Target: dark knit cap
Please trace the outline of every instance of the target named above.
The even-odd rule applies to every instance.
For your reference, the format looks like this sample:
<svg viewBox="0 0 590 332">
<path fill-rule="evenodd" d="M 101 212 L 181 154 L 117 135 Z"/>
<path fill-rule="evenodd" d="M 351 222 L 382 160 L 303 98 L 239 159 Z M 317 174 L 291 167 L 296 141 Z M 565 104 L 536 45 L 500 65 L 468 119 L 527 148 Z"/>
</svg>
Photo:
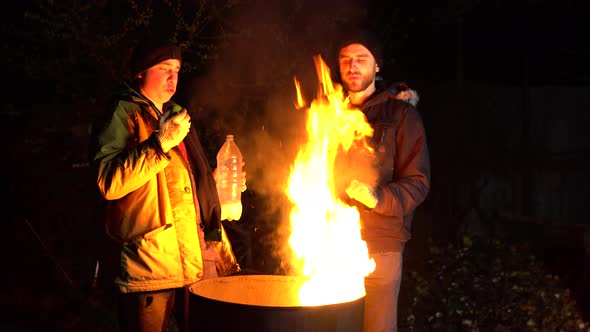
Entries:
<svg viewBox="0 0 590 332">
<path fill-rule="evenodd" d="M 382 53 L 381 46 L 379 42 L 373 35 L 373 34 L 365 30 L 359 30 L 351 30 L 345 34 L 338 45 L 337 52 L 337 57 L 339 57 L 341 50 L 345 47 L 352 44 L 360 44 L 367 48 L 371 53 L 375 59 L 376 63 L 381 67 L 383 66 L 383 58 Z"/>
<path fill-rule="evenodd" d="M 176 59 L 182 62 L 180 47 L 171 42 L 165 41 L 157 41 L 149 40 L 151 41 L 146 41 L 139 44 L 134 51 L 130 61 L 130 66 L 131 74 L 135 76 L 149 68 L 163 61 L 170 59 Z"/>
</svg>

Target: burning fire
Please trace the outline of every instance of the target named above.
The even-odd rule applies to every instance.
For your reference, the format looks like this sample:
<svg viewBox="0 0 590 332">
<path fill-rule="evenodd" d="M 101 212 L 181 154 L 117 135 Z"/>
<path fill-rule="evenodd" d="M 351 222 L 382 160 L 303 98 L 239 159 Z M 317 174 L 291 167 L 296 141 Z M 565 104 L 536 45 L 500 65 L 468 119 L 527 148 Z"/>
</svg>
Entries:
<svg viewBox="0 0 590 332">
<path fill-rule="evenodd" d="M 319 305 L 352 301 L 365 295 L 364 278 L 374 270 L 375 266 L 373 259 L 369 259 L 367 247 L 360 235 L 360 217 L 357 209 L 344 203 L 337 197 L 334 181 L 333 168 L 338 149 L 348 150 L 355 140 L 360 140 L 373 134 L 373 130 L 367 122 L 363 113 L 357 110 L 347 110 L 341 86 L 331 82 L 329 69 L 319 55 L 314 60 L 321 87 L 317 97 L 308 109 L 307 126 L 308 140 L 299 151 L 290 175 L 287 194 L 293 205 L 290 216 L 291 228 L 290 244 L 298 260 L 295 267 L 307 279 L 298 292 L 301 305 Z M 298 97 L 298 104 L 302 102 L 299 83 L 295 80 Z"/>
</svg>

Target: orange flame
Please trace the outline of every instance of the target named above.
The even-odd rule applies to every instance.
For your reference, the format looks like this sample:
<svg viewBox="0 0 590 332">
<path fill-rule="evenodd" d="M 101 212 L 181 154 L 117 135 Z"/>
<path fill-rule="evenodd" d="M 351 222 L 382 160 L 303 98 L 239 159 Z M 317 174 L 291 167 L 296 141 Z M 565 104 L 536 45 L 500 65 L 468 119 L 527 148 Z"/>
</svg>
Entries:
<svg viewBox="0 0 590 332">
<path fill-rule="evenodd" d="M 297 101 L 296 108 L 299 109 L 303 108 L 305 105 L 305 103 L 301 92 L 300 83 L 295 77 L 294 79 L 294 83 L 296 87 L 297 97 Z"/>
<path fill-rule="evenodd" d="M 299 151 L 290 175 L 288 188 L 286 192 L 293 205 L 290 216 L 291 232 L 289 242 L 298 260 L 295 267 L 307 280 L 299 290 L 299 299 L 302 305 L 319 305 L 352 301 L 365 295 L 364 278 L 374 270 L 374 261 L 369 259 L 367 247 L 360 235 L 360 217 L 357 209 L 340 201 L 335 191 L 333 168 L 338 148 L 348 150 L 354 141 L 372 135 L 373 131 L 362 112 L 346 108 L 342 87 L 332 83 L 329 69 L 319 55 L 314 58 L 321 86 L 318 99 L 314 100 L 308 110 L 307 127 L 308 140 Z"/>
</svg>

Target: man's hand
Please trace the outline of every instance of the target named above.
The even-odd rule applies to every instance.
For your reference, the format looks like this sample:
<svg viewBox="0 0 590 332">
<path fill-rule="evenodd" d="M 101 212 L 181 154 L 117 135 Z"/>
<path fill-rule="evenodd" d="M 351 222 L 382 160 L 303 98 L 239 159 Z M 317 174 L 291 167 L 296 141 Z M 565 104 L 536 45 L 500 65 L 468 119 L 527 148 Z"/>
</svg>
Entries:
<svg viewBox="0 0 590 332">
<path fill-rule="evenodd" d="M 230 221 L 235 220 L 239 220 L 242 214 L 242 206 L 241 201 L 237 203 L 229 204 L 221 204 L 221 220 L 226 220 Z M 246 184 L 246 172 L 242 170 L 241 177 L 241 192 L 243 192 L 247 189 Z M 213 177 L 217 185 L 219 182 L 219 173 L 217 167 L 213 171 Z M 246 164 L 242 161 L 242 167 Z"/>
<path fill-rule="evenodd" d="M 159 129 L 156 135 L 164 152 L 166 153 L 175 146 L 177 146 L 183 140 L 190 130 L 190 117 L 186 109 L 184 109 L 176 114 L 173 114 L 169 111 L 165 112 L 160 119 Z"/>
<path fill-rule="evenodd" d="M 244 171 L 242 171 L 242 175 L 241 179 L 242 181 L 241 191 L 243 192 L 247 189 L 246 182 L 246 172 Z M 245 164 L 246 163 L 242 163 L 242 168 Z"/>
<path fill-rule="evenodd" d="M 372 209 L 376 206 L 378 201 L 376 192 L 371 188 L 367 185 L 356 180 L 353 180 L 345 191 L 348 196 L 353 199 L 359 202 Z"/>
<path fill-rule="evenodd" d="M 244 171 L 242 171 L 241 182 L 241 192 L 243 192 L 247 189 L 246 182 L 246 172 Z M 217 169 L 216 167 L 213 171 L 213 174 L 215 182 L 218 183 L 219 181 Z M 244 161 L 243 163 L 242 161 L 242 168 L 245 164 Z"/>
</svg>

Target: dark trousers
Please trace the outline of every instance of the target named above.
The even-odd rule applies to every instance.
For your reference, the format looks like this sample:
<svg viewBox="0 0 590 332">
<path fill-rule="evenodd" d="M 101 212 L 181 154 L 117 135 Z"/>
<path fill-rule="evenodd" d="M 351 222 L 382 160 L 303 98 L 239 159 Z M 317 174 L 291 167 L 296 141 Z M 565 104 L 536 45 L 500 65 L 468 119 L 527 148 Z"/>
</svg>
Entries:
<svg viewBox="0 0 590 332">
<path fill-rule="evenodd" d="M 188 290 L 185 288 L 179 288 L 145 292 L 125 293 L 119 293 L 118 304 L 118 318 L 120 330 L 126 332 L 174 332 L 187 331 L 188 317 Z"/>
</svg>

